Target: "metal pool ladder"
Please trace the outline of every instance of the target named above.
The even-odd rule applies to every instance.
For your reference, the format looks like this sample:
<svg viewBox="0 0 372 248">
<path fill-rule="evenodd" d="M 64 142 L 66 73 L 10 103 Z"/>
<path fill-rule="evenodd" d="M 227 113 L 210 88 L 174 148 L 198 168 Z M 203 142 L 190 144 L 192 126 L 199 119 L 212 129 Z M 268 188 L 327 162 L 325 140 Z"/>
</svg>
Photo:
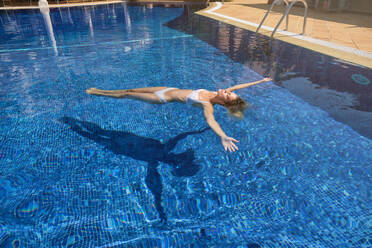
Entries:
<svg viewBox="0 0 372 248">
<path fill-rule="evenodd" d="M 287 0 L 274 0 L 270 7 L 263 18 L 256 31 L 257 34 L 258 32 L 261 27 L 263 23 L 274 6 L 275 4 L 280 2 L 280 3 L 284 2 L 286 5 L 287 6 L 285 11 L 283 15 L 279 21 L 271 34 L 271 39 L 275 33 L 280 25 L 286 16 L 286 29 L 284 30 L 288 30 L 288 16 L 291 9 L 293 5 L 297 2 L 302 2 L 304 5 L 305 9 L 304 13 L 303 30 L 301 34 L 301 35 L 305 33 L 306 24 L 308 9 L 308 5 L 306 1 L 307 0 L 291 0 L 293 1 Z"/>
</svg>

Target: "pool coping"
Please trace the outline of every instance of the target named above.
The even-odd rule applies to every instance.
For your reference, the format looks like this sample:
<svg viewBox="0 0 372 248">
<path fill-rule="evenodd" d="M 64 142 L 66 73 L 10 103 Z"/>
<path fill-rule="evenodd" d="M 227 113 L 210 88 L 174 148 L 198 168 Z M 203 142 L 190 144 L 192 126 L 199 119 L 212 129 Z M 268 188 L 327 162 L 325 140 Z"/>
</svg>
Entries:
<svg viewBox="0 0 372 248">
<path fill-rule="evenodd" d="M 353 63 L 353 64 L 360 65 L 372 69 L 372 53 L 348 47 L 335 43 L 321 40 L 302 35 L 281 30 L 278 29 L 274 37 L 276 39 L 295 45 L 299 46 L 324 54 Z M 195 13 L 228 24 L 251 31 L 256 32 L 258 24 L 215 12 L 224 5 L 220 2 L 212 2 L 209 7 Z M 261 26 L 259 33 L 270 37 L 273 28 L 265 26 Z"/>
</svg>

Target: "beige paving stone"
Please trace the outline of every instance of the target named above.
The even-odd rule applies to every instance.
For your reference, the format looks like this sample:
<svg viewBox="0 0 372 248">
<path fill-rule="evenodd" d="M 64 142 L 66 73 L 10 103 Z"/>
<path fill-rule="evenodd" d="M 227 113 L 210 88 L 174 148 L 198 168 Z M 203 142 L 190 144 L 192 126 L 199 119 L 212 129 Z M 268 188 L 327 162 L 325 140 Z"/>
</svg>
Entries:
<svg viewBox="0 0 372 248">
<path fill-rule="evenodd" d="M 372 53 L 372 15 L 346 12 L 329 12 L 309 9 L 308 14 L 307 25 L 305 34 L 309 37 L 324 41 L 335 43 L 335 44 Z M 259 24 L 269 7 L 266 0 L 235 0 L 231 2 L 224 3 L 224 7 L 215 11 L 217 13 L 237 18 L 243 20 Z M 306 41 L 302 41 L 281 35 L 276 34 L 275 37 L 282 40 L 327 54 L 372 68 L 372 59 L 344 51 L 327 47 Z M 298 7 L 294 7 L 290 13 L 288 31 L 296 34 L 302 32 L 302 25 L 304 8 Z M 284 7 L 275 7 L 263 25 L 274 28 L 282 14 Z M 243 28 L 255 31 L 255 27 L 236 22 L 228 22 Z M 222 19 L 212 15 L 203 14 L 215 19 Z M 259 31 L 266 35 L 270 35 L 270 31 Z M 285 20 L 280 27 L 282 31 L 285 27 Z"/>
</svg>

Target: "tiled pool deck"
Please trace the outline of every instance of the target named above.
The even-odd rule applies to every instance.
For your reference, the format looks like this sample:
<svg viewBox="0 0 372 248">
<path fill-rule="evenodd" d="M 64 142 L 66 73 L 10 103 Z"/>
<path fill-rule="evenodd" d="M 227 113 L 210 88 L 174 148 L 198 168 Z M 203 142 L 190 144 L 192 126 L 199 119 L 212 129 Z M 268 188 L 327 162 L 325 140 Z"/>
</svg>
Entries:
<svg viewBox="0 0 372 248">
<path fill-rule="evenodd" d="M 323 53 L 372 68 L 372 15 L 365 14 L 338 12 L 328 12 L 320 10 L 309 9 L 305 35 L 298 35 L 302 32 L 303 16 L 304 8 L 300 7 L 293 7 L 290 13 L 288 32 L 277 32 L 274 37 L 279 39 Z M 220 7 L 215 3 L 206 11 L 199 12 L 200 14 L 247 29 L 255 31 L 265 14 L 270 6 L 266 0 L 235 0 L 232 2 L 226 2 Z M 284 6 L 275 6 L 263 24 L 267 29 L 261 28 L 260 33 L 267 35 L 271 34 L 270 29 L 274 28 L 281 17 L 284 10 Z M 285 26 L 285 20 L 278 29 L 284 30 Z"/>
<path fill-rule="evenodd" d="M 288 32 L 277 32 L 275 38 L 300 46 L 351 62 L 372 68 L 372 15 L 368 14 L 328 12 L 320 10 L 309 9 L 307 24 L 305 35 L 298 35 L 302 31 L 303 15 L 304 8 L 300 7 L 293 7 L 290 13 Z M 209 8 L 198 13 L 203 15 L 247 29 L 255 31 L 257 26 L 270 6 L 266 0 L 236 0 L 221 4 L 212 2 Z M 281 16 L 284 10 L 284 6 L 276 6 L 266 20 L 263 27 L 260 32 L 265 35 L 271 35 L 270 29 L 274 28 Z M 90 5 L 122 2 L 120 1 L 103 1 L 100 2 L 64 4 L 60 5 L 50 4 L 50 7 Z M 26 7 L 1 7 L 0 10 L 27 8 L 38 8 L 35 6 L 30 6 Z M 182 2 L 180 1 L 140 1 L 137 2 Z M 285 20 L 278 29 L 284 30 L 285 25 Z"/>
</svg>

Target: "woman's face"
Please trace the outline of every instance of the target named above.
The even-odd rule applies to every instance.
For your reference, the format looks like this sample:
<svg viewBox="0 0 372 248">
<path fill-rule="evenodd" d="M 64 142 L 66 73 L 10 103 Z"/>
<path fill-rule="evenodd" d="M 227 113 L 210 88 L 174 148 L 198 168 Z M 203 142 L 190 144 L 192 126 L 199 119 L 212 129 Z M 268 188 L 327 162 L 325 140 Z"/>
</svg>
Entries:
<svg viewBox="0 0 372 248">
<path fill-rule="evenodd" d="M 219 89 L 217 92 L 217 97 L 225 102 L 229 102 L 237 99 L 238 97 L 238 95 L 232 92 L 228 91 L 224 89 Z"/>
</svg>

